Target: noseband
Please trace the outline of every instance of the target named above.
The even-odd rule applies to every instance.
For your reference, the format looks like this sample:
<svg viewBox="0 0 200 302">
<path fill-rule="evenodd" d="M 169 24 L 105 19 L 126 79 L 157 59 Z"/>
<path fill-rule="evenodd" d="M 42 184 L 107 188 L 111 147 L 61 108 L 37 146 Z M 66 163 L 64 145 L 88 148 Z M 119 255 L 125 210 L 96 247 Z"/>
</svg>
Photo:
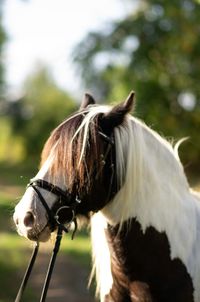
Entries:
<svg viewBox="0 0 200 302">
<path fill-rule="evenodd" d="M 67 224 L 68 226 L 73 222 L 74 222 L 75 228 L 75 233 L 77 227 L 76 216 L 76 209 L 77 205 L 81 203 L 81 200 L 76 196 L 75 198 L 70 194 L 66 191 L 62 190 L 61 188 L 46 181 L 41 179 L 37 179 L 32 181 L 28 184 L 28 187 L 32 187 L 34 189 L 38 196 L 40 201 L 45 209 L 48 217 L 48 221 L 47 224 L 49 225 L 51 232 L 53 232 L 57 226 L 61 225 L 64 231 L 68 233 L 68 229 L 64 226 Z M 43 189 L 55 195 L 57 198 L 53 205 L 52 209 L 50 209 L 46 201 L 41 193 L 38 189 L 39 188 Z"/>
<path fill-rule="evenodd" d="M 57 255 L 59 250 L 63 232 L 69 233 L 69 229 L 72 223 L 74 223 L 74 230 L 72 234 L 72 240 L 74 237 L 74 235 L 77 229 L 76 211 L 77 207 L 81 202 L 78 196 L 74 196 L 67 191 L 62 190 L 61 188 L 46 181 L 41 179 L 35 179 L 30 182 L 27 187 L 32 187 L 37 194 L 41 203 L 45 209 L 48 217 L 46 226 L 50 226 L 49 227 L 52 233 L 57 227 L 57 234 L 55 244 L 50 261 L 41 295 L 40 302 L 45 302 L 48 289 Z M 39 242 L 37 242 L 33 251 L 28 267 L 26 271 L 17 295 L 15 302 L 20 302 L 30 276 L 38 253 L 39 247 Z M 43 189 L 53 194 L 57 197 L 54 203 L 52 208 L 50 209 L 47 203 L 42 194 L 38 188 Z M 106 158 L 110 150 L 110 147 L 114 145 L 114 141 L 113 137 L 109 137 L 100 131 L 99 130 L 99 134 L 108 145 L 105 155 Z M 111 181 L 111 185 L 113 181 L 113 174 L 112 172 Z M 113 162 L 111 166 L 113 171 Z"/>
</svg>

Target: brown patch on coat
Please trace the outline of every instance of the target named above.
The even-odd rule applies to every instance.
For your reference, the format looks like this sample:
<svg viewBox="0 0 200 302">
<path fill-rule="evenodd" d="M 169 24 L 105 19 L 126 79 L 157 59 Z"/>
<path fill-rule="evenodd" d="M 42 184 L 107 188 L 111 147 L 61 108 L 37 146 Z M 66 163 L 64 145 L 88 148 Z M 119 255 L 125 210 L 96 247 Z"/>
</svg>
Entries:
<svg viewBox="0 0 200 302">
<path fill-rule="evenodd" d="M 188 273 L 186 268 L 179 258 L 171 259 L 170 254 L 170 245 L 166 233 L 160 233 L 153 227 L 148 227 L 144 234 L 139 223 L 134 218 L 130 221 L 123 224 L 121 231 L 119 231 L 119 225 L 114 227 L 109 225 L 107 232 L 107 237 L 109 245 L 111 257 L 111 263 L 113 279 L 113 286 L 106 301 L 119 302 L 137 301 L 140 298 L 139 302 L 147 301 L 156 302 L 194 302 L 193 294 L 194 290 L 191 277 Z"/>
</svg>

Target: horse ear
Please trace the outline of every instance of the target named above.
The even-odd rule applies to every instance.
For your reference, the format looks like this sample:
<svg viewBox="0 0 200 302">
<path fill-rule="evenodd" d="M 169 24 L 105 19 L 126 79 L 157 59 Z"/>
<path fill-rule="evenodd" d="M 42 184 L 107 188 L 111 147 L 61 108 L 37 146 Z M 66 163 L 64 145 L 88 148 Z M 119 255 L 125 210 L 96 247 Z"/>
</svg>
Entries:
<svg viewBox="0 0 200 302">
<path fill-rule="evenodd" d="M 95 104 L 95 99 L 94 101 L 93 95 L 92 97 L 89 93 L 85 93 L 85 94 L 84 96 L 81 104 L 79 110 L 81 110 L 85 108 L 89 105 Z"/>
<path fill-rule="evenodd" d="M 111 110 L 102 117 L 102 128 L 111 129 L 118 126 L 123 123 L 125 117 L 128 113 L 132 111 L 134 104 L 134 98 L 135 94 L 132 90 L 131 92 L 125 101 L 125 102 L 122 103 L 113 107 Z"/>
</svg>

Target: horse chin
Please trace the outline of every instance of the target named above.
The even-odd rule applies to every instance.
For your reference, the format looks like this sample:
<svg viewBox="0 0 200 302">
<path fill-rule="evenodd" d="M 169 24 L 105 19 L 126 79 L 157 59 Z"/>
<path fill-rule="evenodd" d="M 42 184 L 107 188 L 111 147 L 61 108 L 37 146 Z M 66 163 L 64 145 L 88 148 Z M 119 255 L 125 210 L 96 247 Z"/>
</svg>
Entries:
<svg viewBox="0 0 200 302">
<path fill-rule="evenodd" d="M 29 240 L 34 241 L 42 242 L 46 242 L 50 239 L 51 235 L 51 232 L 49 227 L 47 225 L 42 231 L 38 233 L 33 231 L 32 230 L 27 232 L 26 236 Z"/>
</svg>

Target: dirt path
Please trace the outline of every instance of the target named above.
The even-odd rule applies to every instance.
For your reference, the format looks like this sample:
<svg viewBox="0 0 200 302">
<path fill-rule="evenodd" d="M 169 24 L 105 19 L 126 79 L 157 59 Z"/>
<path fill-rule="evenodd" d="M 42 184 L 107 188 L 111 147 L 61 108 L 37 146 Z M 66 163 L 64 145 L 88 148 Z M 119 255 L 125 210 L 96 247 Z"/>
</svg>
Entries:
<svg viewBox="0 0 200 302">
<path fill-rule="evenodd" d="M 86 269 L 82 267 L 78 264 L 72 259 L 65 255 L 59 254 L 57 259 L 49 289 L 47 298 L 46 302 L 95 302 L 95 298 L 92 298 L 92 294 L 87 290 L 87 285 L 89 273 Z M 45 276 L 48 264 L 49 258 L 49 252 L 45 250 L 41 250 L 38 256 L 36 266 L 34 270 L 32 279 L 31 281 L 33 289 L 40 295 L 42 286 Z"/>
</svg>

